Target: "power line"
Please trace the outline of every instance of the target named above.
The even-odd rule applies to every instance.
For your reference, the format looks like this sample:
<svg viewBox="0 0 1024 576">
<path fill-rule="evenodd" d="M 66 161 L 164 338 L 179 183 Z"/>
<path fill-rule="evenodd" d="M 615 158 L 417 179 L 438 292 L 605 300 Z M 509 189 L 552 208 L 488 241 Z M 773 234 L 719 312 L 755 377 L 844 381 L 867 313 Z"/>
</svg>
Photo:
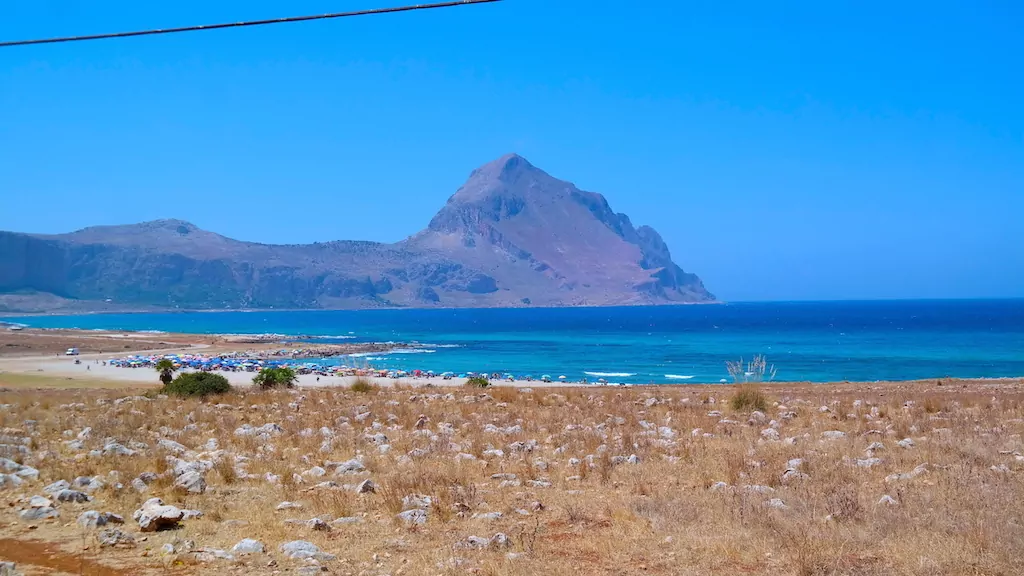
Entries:
<svg viewBox="0 0 1024 576">
<path fill-rule="evenodd" d="M 255 26 L 284 23 L 343 18 L 348 17 L 413 11 L 453 7 L 467 5 L 497 2 L 502 0 L 457 0 L 445 2 L 412 5 L 345 12 L 250 21 L 160 29 L 78 36 L 0 42 L 0 48 L 30 45 L 60 43 L 154 35 Z"/>
</svg>

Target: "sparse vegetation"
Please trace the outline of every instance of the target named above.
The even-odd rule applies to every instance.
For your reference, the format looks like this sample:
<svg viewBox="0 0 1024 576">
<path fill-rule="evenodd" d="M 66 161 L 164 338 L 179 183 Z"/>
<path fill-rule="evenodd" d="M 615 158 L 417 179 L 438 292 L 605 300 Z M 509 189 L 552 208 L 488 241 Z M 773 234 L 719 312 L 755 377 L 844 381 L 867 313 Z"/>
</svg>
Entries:
<svg viewBox="0 0 1024 576">
<path fill-rule="evenodd" d="M 763 412 L 767 410 L 768 402 L 766 397 L 758 385 L 750 383 L 746 383 L 738 386 L 736 391 L 730 400 L 730 405 L 733 410 L 740 411 L 746 411 L 757 410 Z"/>
<path fill-rule="evenodd" d="M 174 374 L 178 369 L 170 359 L 165 358 L 158 361 L 155 366 L 156 371 L 159 373 L 159 380 L 166 386 L 172 382 L 174 378 Z"/>
<path fill-rule="evenodd" d="M 727 370 L 734 382 L 739 383 L 748 383 L 752 382 L 756 383 L 773 381 L 776 376 L 776 366 L 767 364 L 767 358 L 763 355 L 757 355 L 749 363 L 745 363 L 742 358 L 738 361 L 732 361 L 726 362 Z"/>
<path fill-rule="evenodd" d="M 350 389 L 354 392 L 364 394 L 378 391 L 379 387 L 366 378 L 359 377 L 351 384 Z"/>
<path fill-rule="evenodd" d="M 179 375 L 163 388 L 162 392 L 169 395 L 183 397 L 203 397 L 230 392 L 231 387 L 227 379 L 221 375 L 209 372 L 186 372 Z"/>
<path fill-rule="evenodd" d="M 382 574 L 629 574 L 906 575 L 1024 574 L 1024 529 L 1011 520 L 1024 515 L 1024 445 L 1024 382 L 971 383 L 931 381 L 913 385 L 885 384 L 821 386 L 773 385 L 769 402 L 753 381 L 732 389 L 714 386 L 546 389 L 495 388 L 471 395 L 457 390 L 381 387 L 368 395 L 347 389 L 239 390 L 210 403 L 191 398 L 147 398 L 127 390 L 8 390 L 0 425 L 13 444 L 31 447 L 19 460 L 39 469 L 39 480 L 3 489 L 7 505 L 0 513 L 0 539 L 61 543 L 52 550 L 116 567 L 105 573 L 162 573 L 169 560 L 152 552 L 165 544 L 193 540 L 201 550 L 228 550 L 242 538 L 258 538 L 267 548 L 266 558 L 198 561 L 196 554 L 180 552 L 175 558 L 189 574 L 225 574 L 236 568 L 255 576 L 293 572 L 303 564 L 278 552 L 284 541 L 307 540 L 339 558 L 321 563 L 331 571 Z M 130 515 L 153 496 L 205 513 L 172 531 L 151 533 L 133 549 L 103 549 L 74 520 L 83 509 L 109 511 L 126 517 L 121 530 L 139 535 Z M 46 484 L 98 476 L 105 484 L 88 504 L 57 503 L 61 518 L 37 522 L 31 532 L 17 514 Z M 179 461 L 209 462 L 206 493 L 194 494 L 175 486 L 173 470 Z M 510 547 L 467 548 L 468 535 L 489 538 L 498 532 L 508 535 Z M 742 410 L 763 409 L 765 420 L 737 416 L 724 409 L 746 390 Z M 132 449 L 133 456 L 86 456 L 113 441 Z M 425 525 L 408 525 L 395 517 L 412 506 L 426 510 Z M 324 531 L 285 521 L 346 518 Z M 339 474 L 338 464 L 357 458 L 366 471 Z M 145 495 L 130 485 L 146 471 L 153 474 Z M 368 478 L 377 486 L 361 495 L 353 488 Z M 275 509 L 284 500 L 302 508 Z"/>
<path fill-rule="evenodd" d="M 275 388 L 293 388 L 297 380 L 297 376 L 292 368 L 285 367 L 268 367 L 261 370 L 253 379 L 253 384 L 264 390 Z"/>
<path fill-rule="evenodd" d="M 485 377 L 481 376 L 475 376 L 468 379 L 465 386 L 480 388 L 488 388 L 491 384 L 489 380 Z"/>
</svg>

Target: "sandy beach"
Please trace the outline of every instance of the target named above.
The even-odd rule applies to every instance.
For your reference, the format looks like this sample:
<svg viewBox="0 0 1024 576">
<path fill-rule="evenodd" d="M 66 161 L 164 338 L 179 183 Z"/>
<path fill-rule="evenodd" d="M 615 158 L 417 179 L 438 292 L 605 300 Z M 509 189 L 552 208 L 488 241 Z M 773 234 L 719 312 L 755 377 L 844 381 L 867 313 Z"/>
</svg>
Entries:
<svg viewBox="0 0 1024 576">
<path fill-rule="evenodd" d="M 84 378 L 122 382 L 126 384 L 159 385 L 156 372 L 151 368 L 121 368 L 109 365 L 104 366 L 102 362 L 108 359 L 108 355 L 83 355 L 78 357 L 82 364 L 75 365 L 73 357 L 28 357 L 12 359 L 0 359 L 0 385 L 3 385 L 3 373 L 42 375 L 66 378 Z M 445 379 L 441 377 L 393 378 L 365 377 L 379 386 L 386 387 L 397 385 L 416 387 L 430 386 L 459 387 L 465 385 L 467 378 Z M 298 375 L 297 386 L 313 388 L 348 387 L 359 378 L 354 376 L 320 376 L 313 374 Z M 597 387 L 601 385 L 588 384 L 516 380 L 495 382 L 494 385 L 541 388 L 586 386 Z M 242 387 L 251 386 L 254 373 L 244 372 L 216 371 L 233 385 Z M 169 354 L 181 350 L 167 350 Z"/>
</svg>

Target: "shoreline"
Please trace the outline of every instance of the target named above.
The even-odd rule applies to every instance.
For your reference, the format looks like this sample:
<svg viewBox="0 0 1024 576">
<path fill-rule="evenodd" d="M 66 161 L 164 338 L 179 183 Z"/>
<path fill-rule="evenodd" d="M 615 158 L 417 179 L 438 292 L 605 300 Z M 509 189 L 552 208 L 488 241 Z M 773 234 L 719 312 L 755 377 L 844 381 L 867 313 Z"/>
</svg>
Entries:
<svg viewBox="0 0 1024 576">
<path fill-rule="evenodd" d="M 0 358 L 0 389 L 5 386 L 4 375 L 70 381 L 81 380 L 140 387 L 159 386 L 156 370 L 150 367 L 126 368 L 101 364 L 110 356 L 106 354 L 84 354 L 76 357 L 82 363 L 76 365 L 71 357 L 38 356 Z M 808 381 L 768 381 L 752 383 L 765 388 L 820 388 L 918 386 L 922 385 L 954 387 L 972 385 L 1012 385 L 1024 387 L 1024 377 L 960 378 L 937 377 L 933 378 L 906 380 L 847 381 L 814 382 Z M 296 387 L 309 389 L 324 388 L 347 388 L 359 379 L 367 380 L 382 388 L 399 386 L 415 388 L 465 388 L 468 378 L 416 377 L 410 376 L 395 378 L 375 376 L 326 376 L 314 374 L 297 375 Z M 669 382 L 645 384 L 607 384 L 560 381 L 545 382 L 537 380 L 492 380 L 490 388 L 547 389 L 619 389 L 626 388 L 649 389 L 655 388 L 696 390 L 729 388 L 738 385 L 734 382 L 722 383 L 695 382 L 691 383 Z M 225 377 L 233 387 L 250 388 L 256 372 L 213 371 Z M 173 353 L 182 349 L 145 351 L 149 353 Z M 194 352 L 199 348 L 189 348 Z"/>
<path fill-rule="evenodd" d="M 50 338 L 81 343 L 82 353 L 76 356 L 65 356 L 60 345 L 44 354 L 12 354 L 0 344 L 0 386 L 3 386 L 3 374 L 54 378 L 67 380 L 84 379 L 124 385 L 147 385 L 158 382 L 153 367 L 130 368 L 102 364 L 114 357 L 190 354 L 217 355 L 243 354 L 299 360 L 367 353 L 382 353 L 387 349 L 415 347 L 418 343 L 376 342 L 319 345 L 293 341 L 304 337 L 270 333 L 250 334 L 198 334 L 145 331 L 38 328 L 0 329 L 0 337 L 18 340 L 44 340 Z M 348 387 L 360 377 L 382 387 L 407 386 L 463 387 L 468 377 L 414 376 L 389 377 L 376 375 L 330 375 L 298 374 L 297 386 L 312 388 Z M 634 383 L 527 380 L 523 379 L 491 380 L 491 385 L 521 388 L 693 388 L 734 386 L 736 382 L 700 382 L 669 380 Z M 847 385 L 862 386 L 927 383 L 942 385 L 948 383 L 1024 383 L 1022 376 L 962 377 L 939 376 L 912 379 L 863 381 L 837 380 L 819 382 L 804 380 L 756 382 L 763 386 L 832 386 Z M 336 349 L 329 355 L 273 355 L 269 352 L 304 343 L 310 350 L 331 347 Z M 216 370 L 234 386 L 249 387 L 255 372 Z M 95 341 L 118 345 L 114 349 L 94 351 L 88 349 Z M 247 350 L 239 350 L 241 343 Z"/>
</svg>

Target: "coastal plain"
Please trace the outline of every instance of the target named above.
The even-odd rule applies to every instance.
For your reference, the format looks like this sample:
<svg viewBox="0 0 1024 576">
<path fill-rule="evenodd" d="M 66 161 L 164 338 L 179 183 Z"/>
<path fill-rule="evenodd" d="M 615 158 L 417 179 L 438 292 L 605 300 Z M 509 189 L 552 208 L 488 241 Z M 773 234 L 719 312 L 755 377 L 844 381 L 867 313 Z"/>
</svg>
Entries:
<svg viewBox="0 0 1024 576">
<path fill-rule="evenodd" d="M 933 380 L 908 383 L 764 384 L 751 391 L 753 404 L 737 403 L 738 386 L 538 387 L 536 383 L 478 388 L 425 381 L 378 381 L 360 393 L 342 385 L 261 391 L 246 387 L 204 401 L 161 396 L 153 370 L 113 369 L 139 378 L 113 380 L 105 370 L 65 376 L 56 366 L 80 369 L 93 359 L 85 348 L 81 365 L 54 355 L 8 355 L 0 361 L 0 500 L 0 560 L 12 561 L 23 574 L 454 574 L 522 575 L 543 574 L 1020 574 L 1024 569 L 1019 553 L 1024 547 L 1024 383 L 1020 380 Z M 217 337 L 183 340 L 162 333 L 150 345 L 230 346 Z M 123 335 L 96 341 L 97 348 L 127 340 Z M 105 386 L 67 387 L 78 380 Z"/>
</svg>

